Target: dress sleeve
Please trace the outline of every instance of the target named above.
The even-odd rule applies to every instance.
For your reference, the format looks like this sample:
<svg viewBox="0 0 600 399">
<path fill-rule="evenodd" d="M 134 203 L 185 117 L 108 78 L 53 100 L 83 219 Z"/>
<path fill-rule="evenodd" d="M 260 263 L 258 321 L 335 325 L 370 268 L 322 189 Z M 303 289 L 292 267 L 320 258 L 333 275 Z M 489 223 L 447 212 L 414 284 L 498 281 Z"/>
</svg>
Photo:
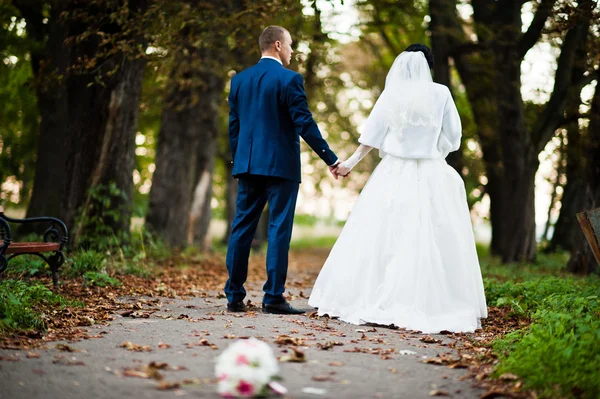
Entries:
<svg viewBox="0 0 600 399">
<path fill-rule="evenodd" d="M 442 153 L 444 158 L 451 152 L 459 149 L 462 133 L 461 121 L 455 104 L 449 91 L 448 92 L 448 97 L 445 106 L 441 132 L 438 144 L 438 150 Z"/>
<path fill-rule="evenodd" d="M 374 147 L 369 146 L 367 145 L 361 144 L 357 149 L 353 155 L 345 161 L 339 165 L 341 175 L 345 175 L 351 171 Z"/>
<path fill-rule="evenodd" d="M 381 149 L 382 144 L 388 129 L 388 125 L 386 115 L 386 110 L 384 106 L 386 94 L 385 90 L 378 99 L 365 123 L 362 127 L 362 133 L 358 140 L 360 143 L 370 147 Z"/>
</svg>

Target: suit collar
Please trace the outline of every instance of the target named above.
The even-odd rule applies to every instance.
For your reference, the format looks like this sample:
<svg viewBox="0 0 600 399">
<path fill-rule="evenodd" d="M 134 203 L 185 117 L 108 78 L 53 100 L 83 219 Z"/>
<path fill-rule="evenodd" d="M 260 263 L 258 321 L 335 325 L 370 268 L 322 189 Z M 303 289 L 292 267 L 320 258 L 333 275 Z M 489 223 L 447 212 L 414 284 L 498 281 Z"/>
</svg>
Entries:
<svg viewBox="0 0 600 399">
<path fill-rule="evenodd" d="M 272 57 L 267 56 L 263 56 L 260 60 L 259 63 L 263 63 L 274 64 L 283 67 L 283 64 L 278 60 Z"/>
</svg>

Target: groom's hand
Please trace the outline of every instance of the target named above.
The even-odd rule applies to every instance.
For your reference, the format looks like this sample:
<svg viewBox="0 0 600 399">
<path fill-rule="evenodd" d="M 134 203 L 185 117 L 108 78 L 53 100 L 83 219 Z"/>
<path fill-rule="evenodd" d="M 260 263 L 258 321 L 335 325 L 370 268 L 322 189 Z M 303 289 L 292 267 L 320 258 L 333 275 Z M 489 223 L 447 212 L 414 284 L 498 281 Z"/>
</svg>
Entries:
<svg viewBox="0 0 600 399">
<path fill-rule="evenodd" d="M 338 160 L 337 162 L 330 166 L 329 165 L 329 170 L 336 180 L 338 180 L 339 174 L 338 176 L 337 170 L 341 162 L 341 161 Z"/>
</svg>

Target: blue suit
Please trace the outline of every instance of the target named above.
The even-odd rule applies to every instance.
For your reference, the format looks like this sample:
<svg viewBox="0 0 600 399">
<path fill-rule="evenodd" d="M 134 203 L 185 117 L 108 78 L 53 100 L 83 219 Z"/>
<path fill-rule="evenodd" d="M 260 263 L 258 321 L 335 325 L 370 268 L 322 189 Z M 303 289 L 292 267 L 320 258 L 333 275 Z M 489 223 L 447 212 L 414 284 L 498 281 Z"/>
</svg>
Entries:
<svg viewBox="0 0 600 399">
<path fill-rule="evenodd" d="M 229 302 L 242 301 L 246 294 L 243 285 L 246 281 L 250 248 L 264 206 L 269 203 L 269 218 L 267 262 L 267 281 L 263 287 L 265 304 L 276 304 L 284 301 L 283 295 L 288 265 L 288 254 L 299 184 L 301 180 L 300 137 L 330 166 L 338 160 L 322 136 L 308 108 L 301 74 L 285 69 L 277 60 L 262 58 L 259 63 L 234 76 L 231 82 L 229 98 L 230 113 L 229 120 L 229 138 L 233 161 L 233 175 L 239 179 L 236 209 L 226 260 L 229 277 L 224 289 Z"/>
</svg>

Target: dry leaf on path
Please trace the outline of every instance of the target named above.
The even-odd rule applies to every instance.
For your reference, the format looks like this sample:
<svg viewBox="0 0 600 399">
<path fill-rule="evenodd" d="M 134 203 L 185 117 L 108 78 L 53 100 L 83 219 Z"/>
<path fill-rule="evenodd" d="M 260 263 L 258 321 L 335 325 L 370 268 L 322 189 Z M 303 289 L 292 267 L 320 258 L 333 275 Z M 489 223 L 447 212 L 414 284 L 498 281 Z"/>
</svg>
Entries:
<svg viewBox="0 0 600 399">
<path fill-rule="evenodd" d="M 53 360 L 52 364 L 57 364 L 71 366 L 85 366 L 85 364 L 83 361 L 79 361 L 73 358 L 74 359 L 57 359 Z"/>
<path fill-rule="evenodd" d="M 335 346 L 343 346 L 344 344 L 345 343 L 334 341 L 328 341 L 325 343 L 317 343 L 317 347 L 322 350 L 328 350 L 334 347 Z"/>
<path fill-rule="evenodd" d="M 280 335 L 275 339 L 274 343 L 280 346 L 290 345 L 297 346 L 304 346 L 305 344 L 304 340 L 300 338 L 292 337 L 288 335 L 284 334 L 281 335 Z"/>
<path fill-rule="evenodd" d="M 282 356 L 279 360 L 281 361 L 279 362 L 297 362 L 299 363 L 306 362 L 306 358 L 304 352 L 303 352 L 298 349 L 294 347 L 291 347 L 291 353 L 287 355 Z"/>
<path fill-rule="evenodd" d="M 152 351 L 152 348 L 148 345 L 141 345 L 135 344 L 129 341 L 126 341 L 120 345 L 120 348 L 124 348 L 130 351 L 141 352 L 148 352 Z"/>
<path fill-rule="evenodd" d="M 432 396 L 449 396 L 449 394 L 447 391 L 439 390 L 436 389 L 429 392 L 429 395 Z"/>
<path fill-rule="evenodd" d="M 337 362 L 332 362 L 328 363 L 329 366 L 336 367 L 341 367 L 345 365 L 345 363 L 341 362 L 339 362 L 335 361 Z"/>
<path fill-rule="evenodd" d="M 427 336 L 422 337 L 419 339 L 421 342 L 428 343 L 441 343 L 442 341 L 434 338 L 429 335 L 425 335 Z"/>
<path fill-rule="evenodd" d="M 181 386 L 180 382 L 175 381 L 169 382 L 171 381 L 161 381 L 157 384 L 156 388 L 159 390 L 167 390 L 176 389 L 180 387 Z"/>
<path fill-rule="evenodd" d="M 333 377 L 329 375 L 316 375 L 318 376 L 313 376 L 312 379 L 314 381 L 322 382 L 329 381 L 335 381 Z"/>
<path fill-rule="evenodd" d="M 79 352 L 80 350 L 74 348 L 68 345 L 64 344 L 58 344 L 57 346 L 56 344 L 56 349 L 60 351 L 67 352 Z"/>
</svg>

